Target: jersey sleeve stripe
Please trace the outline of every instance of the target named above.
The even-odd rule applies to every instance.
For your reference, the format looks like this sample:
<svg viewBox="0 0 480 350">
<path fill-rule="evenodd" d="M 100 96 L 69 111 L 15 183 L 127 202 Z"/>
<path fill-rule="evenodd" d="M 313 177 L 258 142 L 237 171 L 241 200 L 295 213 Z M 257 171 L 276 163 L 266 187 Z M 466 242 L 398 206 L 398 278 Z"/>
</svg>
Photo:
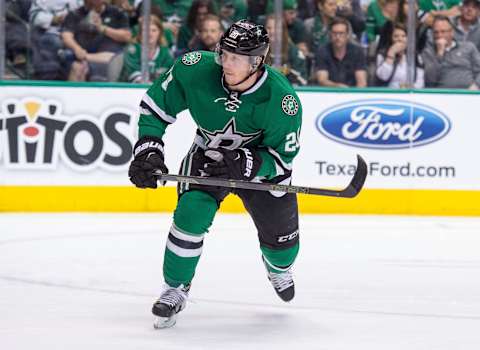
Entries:
<svg viewBox="0 0 480 350">
<path fill-rule="evenodd" d="M 284 170 L 288 172 L 292 170 L 292 164 L 290 163 L 286 163 L 286 162 L 282 160 L 281 156 L 275 150 L 268 146 L 267 151 L 274 159 L 276 164 L 283 168 Z"/>
<path fill-rule="evenodd" d="M 140 106 L 144 108 L 146 108 L 151 111 L 152 114 L 166 122 L 170 124 L 175 122 L 176 120 L 177 119 L 169 115 L 159 107 L 158 106 L 148 94 L 145 94 L 141 102 Z"/>
</svg>

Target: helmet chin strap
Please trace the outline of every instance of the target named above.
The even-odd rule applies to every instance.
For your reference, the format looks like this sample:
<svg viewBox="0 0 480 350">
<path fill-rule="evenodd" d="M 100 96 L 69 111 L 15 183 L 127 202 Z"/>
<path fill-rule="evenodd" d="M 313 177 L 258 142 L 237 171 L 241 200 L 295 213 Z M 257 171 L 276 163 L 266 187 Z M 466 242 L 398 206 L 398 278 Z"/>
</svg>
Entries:
<svg viewBox="0 0 480 350">
<path fill-rule="evenodd" d="M 254 74 L 259 70 L 257 69 L 253 71 L 242 80 L 239 82 L 235 84 L 228 84 L 229 87 L 234 87 L 239 85 L 243 83 L 247 80 Z"/>
</svg>

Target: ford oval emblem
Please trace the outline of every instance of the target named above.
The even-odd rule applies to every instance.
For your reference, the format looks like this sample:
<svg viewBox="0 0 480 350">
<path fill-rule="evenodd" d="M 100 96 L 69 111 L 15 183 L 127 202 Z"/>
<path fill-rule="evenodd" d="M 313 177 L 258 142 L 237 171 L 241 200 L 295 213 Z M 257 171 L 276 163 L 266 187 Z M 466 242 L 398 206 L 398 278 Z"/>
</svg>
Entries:
<svg viewBox="0 0 480 350">
<path fill-rule="evenodd" d="M 341 143 L 359 147 L 379 149 L 399 149 L 420 146 L 439 140 L 450 131 L 451 125 L 449 118 L 444 114 L 430 107 L 413 102 L 397 100 L 362 100 L 334 106 L 317 116 L 316 126 L 320 133 L 328 138 Z"/>
</svg>

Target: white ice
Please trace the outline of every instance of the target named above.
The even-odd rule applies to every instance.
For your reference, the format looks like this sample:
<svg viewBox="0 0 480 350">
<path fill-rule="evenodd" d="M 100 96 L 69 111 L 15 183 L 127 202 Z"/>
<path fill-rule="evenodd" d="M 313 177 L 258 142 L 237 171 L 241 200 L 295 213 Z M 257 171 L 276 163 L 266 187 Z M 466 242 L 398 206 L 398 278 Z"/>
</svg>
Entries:
<svg viewBox="0 0 480 350">
<path fill-rule="evenodd" d="M 286 304 L 278 299 L 268 281 L 261 261 L 254 227 L 248 216 L 219 214 L 206 238 L 203 252 L 192 287 L 190 303 L 180 315 L 176 327 L 165 330 L 153 330 L 150 309 L 162 286 L 162 257 L 171 216 L 163 214 L 0 214 L 0 350 L 79 350 L 269 349 L 388 350 L 394 349 L 480 350 L 480 218 L 393 217 L 361 216 L 301 216 L 301 249 L 294 271 L 297 293 L 293 302 Z"/>
</svg>

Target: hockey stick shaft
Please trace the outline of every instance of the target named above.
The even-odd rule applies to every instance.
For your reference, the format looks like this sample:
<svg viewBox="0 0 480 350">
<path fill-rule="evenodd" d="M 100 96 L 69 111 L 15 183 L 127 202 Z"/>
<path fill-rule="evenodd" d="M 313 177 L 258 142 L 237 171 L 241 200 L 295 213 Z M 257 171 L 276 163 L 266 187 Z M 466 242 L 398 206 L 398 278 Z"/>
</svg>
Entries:
<svg viewBox="0 0 480 350">
<path fill-rule="evenodd" d="M 228 179 L 208 177 L 192 176 L 169 174 L 162 174 L 160 170 L 155 170 L 154 173 L 160 181 L 171 181 L 208 186 L 214 186 L 262 191 L 274 191 L 290 193 L 300 193 L 345 198 L 353 198 L 360 192 L 366 179 L 367 173 L 367 167 L 366 163 L 361 156 L 357 155 L 357 163 L 356 170 L 348 186 L 340 190 L 327 189 L 301 186 L 264 183 L 257 183 L 239 180 Z"/>
</svg>

